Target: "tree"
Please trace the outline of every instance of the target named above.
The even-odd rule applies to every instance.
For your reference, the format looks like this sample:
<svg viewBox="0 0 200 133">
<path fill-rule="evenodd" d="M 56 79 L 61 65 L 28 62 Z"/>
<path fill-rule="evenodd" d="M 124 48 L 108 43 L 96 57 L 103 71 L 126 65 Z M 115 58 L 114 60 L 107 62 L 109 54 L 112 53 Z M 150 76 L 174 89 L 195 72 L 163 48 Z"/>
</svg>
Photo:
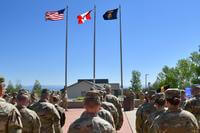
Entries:
<svg viewBox="0 0 200 133">
<path fill-rule="evenodd" d="M 134 70 L 133 72 L 132 70 L 132 78 L 130 82 L 131 82 L 132 86 L 131 90 L 132 89 L 136 91 L 139 91 L 141 88 L 142 87 L 140 77 L 141 77 L 141 73 L 138 71 Z"/>
<path fill-rule="evenodd" d="M 156 83 L 155 82 L 154 85 L 157 84 L 156 86 L 160 88 L 161 87 L 167 85 L 171 87 L 172 88 L 177 88 L 178 86 L 178 73 L 177 69 L 172 67 L 173 68 L 167 67 L 169 66 L 164 66 L 162 70 L 163 71 L 159 73 L 157 77 Z"/>
<path fill-rule="evenodd" d="M 193 64 L 192 63 L 192 68 L 193 74 L 191 82 L 194 84 L 200 84 L 200 52 L 193 52 L 192 54 L 191 52 L 190 58 Z"/>
<path fill-rule="evenodd" d="M 36 93 L 39 97 L 41 94 L 42 87 L 39 81 L 37 80 L 36 80 L 33 87 L 32 92 L 32 93 Z"/>
<path fill-rule="evenodd" d="M 11 81 L 9 79 L 8 85 L 6 89 L 7 94 L 8 93 L 12 93 L 17 92 L 13 85 Z"/>
<path fill-rule="evenodd" d="M 15 86 L 16 91 L 18 91 L 23 88 L 21 83 L 19 82 L 21 81 L 17 81 L 16 85 Z"/>
<path fill-rule="evenodd" d="M 159 88 L 166 85 L 170 86 L 172 88 L 176 88 L 183 89 L 186 87 L 191 85 L 192 84 L 200 84 L 200 50 L 199 48 L 199 52 L 195 52 L 191 53 L 190 57 L 185 59 L 178 60 L 178 61 L 175 67 L 169 68 L 171 67 L 165 66 L 163 67 L 162 72 L 159 73 L 157 77 L 157 80 L 154 82 L 153 87 L 159 87 Z"/>
<path fill-rule="evenodd" d="M 179 78 L 178 82 L 178 86 L 180 89 L 184 89 L 186 87 L 190 86 L 191 84 L 192 75 L 193 71 L 192 71 L 193 69 L 192 68 L 193 64 L 192 66 L 192 61 L 188 59 L 182 59 L 178 61 L 176 68 L 178 72 L 178 80 Z"/>
</svg>

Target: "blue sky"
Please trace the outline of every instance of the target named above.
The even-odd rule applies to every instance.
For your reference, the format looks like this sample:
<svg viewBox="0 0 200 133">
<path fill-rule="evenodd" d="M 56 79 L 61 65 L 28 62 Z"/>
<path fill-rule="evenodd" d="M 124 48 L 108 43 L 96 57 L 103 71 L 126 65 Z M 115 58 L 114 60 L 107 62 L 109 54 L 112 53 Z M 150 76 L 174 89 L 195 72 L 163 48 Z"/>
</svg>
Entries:
<svg viewBox="0 0 200 133">
<path fill-rule="evenodd" d="M 190 53 L 198 49 L 200 42 L 200 0 L 192 0 L 188 1 L 184 0 L 66 0 L 0 0 L 1 19 L 0 24 L 0 44 L 1 48 L 0 57 L 1 61 L 0 66 L 0 75 L 3 75 L 7 80 L 11 80 L 15 83 L 18 79 L 24 85 L 32 85 L 37 78 L 44 85 L 64 85 L 64 61 L 65 39 L 65 21 L 49 22 L 44 21 L 44 13 L 49 10 L 58 10 L 64 8 L 68 3 L 69 9 L 69 61 L 68 67 L 69 71 L 68 76 L 70 85 L 80 78 L 92 78 L 92 71 L 93 25 L 93 20 L 87 22 L 83 25 L 78 25 L 76 19 L 77 15 L 93 8 L 95 3 L 97 7 L 97 39 L 96 78 L 109 78 L 110 82 L 120 82 L 119 41 L 119 20 L 109 21 L 104 21 L 101 17 L 106 10 L 117 8 L 121 3 L 122 9 L 123 43 L 124 77 L 124 82 L 125 86 L 130 86 L 131 70 L 139 70 L 142 74 L 142 82 L 144 85 L 144 74 L 149 73 L 149 82 L 154 82 L 158 73 L 159 73 L 164 65 L 175 66 L 178 59 L 188 57 Z"/>
</svg>

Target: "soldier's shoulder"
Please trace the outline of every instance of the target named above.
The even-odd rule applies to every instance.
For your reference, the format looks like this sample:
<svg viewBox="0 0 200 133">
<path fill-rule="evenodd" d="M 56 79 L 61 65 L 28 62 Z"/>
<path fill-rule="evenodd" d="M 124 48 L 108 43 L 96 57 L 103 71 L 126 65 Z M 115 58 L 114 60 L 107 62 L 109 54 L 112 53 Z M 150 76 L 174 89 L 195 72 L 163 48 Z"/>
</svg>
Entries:
<svg viewBox="0 0 200 133">
<path fill-rule="evenodd" d="M 65 109 L 62 107 L 58 105 L 55 105 L 56 109 L 57 109 L 61 112 L 63 112 L 61 113 L 65 112 Z"/>
<path fill-rule="evenodd" d="M 142 113 L 143 109 L 146 105 L 146 103 L 145 103 L 141 105 L 140 105 L 137 110 L 136 113 L 136 115 Z"/>
<path fill-rule="evenodd" d="M 192 120 L 196 120 L 195 116 L 190 112 L 185 110 L 182 110 L 180 114 L 180 116 L 182 116 L 184 118 L 191 119 Z"/>
<path fill-rule="evenodd" d="M 92 120 L 95 125 L 96 123 L 98 127 L 102 127 L 105 129 L 109 129 L 110 128 L 111 130 L 112 126 L 110 123 L 103 119 L 98 117 L 94 117 L 93 120 Z M 99 125 L 100 125 L 101 126 L 99 126 Z"/>
<path fill-rule="evenodd" d="M 81 117 L 77 119 L 70 125 L 69 129 L 77 129 L 77 130 L 82 128 L 83 127 L 87 125 L 91 125 L 92 123 L 91 119 L 90 119 L 86 117 Z M 84 115 L 83 113 L 82 115 Z"/>
<path fill-rule="evenodd" d="M 110 99 L 118 100 L 119 99 L 115 96 L 111 94 L 106 95 L 106 97 Z"/>
<path fill-rule="evenodd" d="M 69 128 L 70 133 L 74 131 L 80 131 L 80 130 L 85 128 L 90 129 L 91 132 L 98 131 L 96 132 L 112 131 L 114 130 L 111 124 L 99 117 L 91 117 L 93 118 L 86 117 L 82 117 L 78 119 L 71 124 Z"/>
<path fill-rule="evenodd" d="M 153 104 L 147 103 L 143 105 L 142 109 L 144 112 L 147 111 L 155 111 L 156 109 Z"/>
<path fill-rule="evenodd" d="M 187 100 L 186 99 L 186 103 L 190 103 L 194 101 L 197 101 L 198 99 L 194 97 L 192 98 L 191 98 Z"/>
<path fill-rule="evenodd" d="M 26 108 L 27 111 L 32 117 L 34 120 L 37 116 L 38 117 L 37 113 L 34 111 L 30 109 Z"/>
<path fill-rule="evenodd" d="M 8 113 L 12 112 L 10 111 L 15 111 L 19 116 L 20 114 L 20 113 L 16 107 L 16 106 L 13 105 L 9 103 L 5 102 L 1 103 L 3 107 L 7 112 Z"/>
<path fill-rule="evenodd" d="M 111 113 L 103 108 L 99 111 L 99 113 L 103 113 L 109 115 L 111 115 Z"/>
<path fill-rule="evenodd" d="M 101 105 L 112 106 L 112 105 L 115 106 L 113 104 L 105 101 L 101 103 L 103 104 Z"/>
</svg>

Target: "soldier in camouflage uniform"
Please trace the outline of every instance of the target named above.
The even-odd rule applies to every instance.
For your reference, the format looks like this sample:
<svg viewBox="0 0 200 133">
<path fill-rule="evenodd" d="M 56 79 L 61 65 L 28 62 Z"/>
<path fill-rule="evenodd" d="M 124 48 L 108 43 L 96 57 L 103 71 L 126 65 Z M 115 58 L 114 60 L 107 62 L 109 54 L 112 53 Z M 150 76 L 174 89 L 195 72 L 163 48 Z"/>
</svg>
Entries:
<svg viewBox="0 0 200 133">
<path fill-rule="evenodd" d="M 5 89 L 4 78 L 0 77 L 0 133 L 22 133 L 22 128 L 23 128 L 21 120 L 21 116 L 19 112 L 16 107 L 11 104 L 6 102 L 2 97 L 4 95 Z"/>
<path fill-rule="evenodd" d="M 183 108 L 184 108 L 184 107 L 186 103 L 186 97 L 185 90 L 180 90 L 181 96 L 181 100 L 180 107 Z"/>
<path fill-rule="evenodd" d="M 62 103 L 61 101 L 60 106 L 66 110 L 67 112 L 68 100 L 67 102 L 68 99 L 67 88 L 65 88 L 61 90 L 61 97 Z"/>
<path fill-rule="evenodd" d="M 22 132 L 25 133 L 40 133 L 40 129 L 41 125 L 40 120 L 37 114 L 33 111 L 27 108 L 27 106 L 29 103 L 29 96 L 28 92 L 24 90 L 20 90 L 17 96 L 17 108 L 19 111 L 22 117 L 21 120 L 22 120 L 23 128 Z"/>
<path fill-rule="evenodd" d="M 97 114 L 99 117 L 107 121 L 108 122 L 115 128 L 115 125 L 113 117 L 109 111 L 104 109 L 103 107 L 100 107 L 100 109 Z M 98 91 L 100 98 L 102 104 L 103 99 L 102 94 L 103 96 L 102 91 Z M 83 112 L 81 116 L 85 117 L 83 116 L 88 113 L 85 112 Z M 93 90 L 93 91 L 97 89 L 93 87 L 94 88 L 89 89 L 92 90 Z"/>
<path fill-rule="evenodd" d="M 114 121 L 115 127 L 116 128 L 117 123 L 118 125 L 119 119 L 119 115 L 117 110 L 115 106 L 111 103 L 105 101 L 105 98 L 106 92 L 102 90 L 101 92 L 100 90 L 101 98 L 101 107 L 110 112 L 112 116 Z"/>
<path fill-rule="evenodd" d="M 30 105 L 30 109 L 34 110 L 37 114 L 39 117 L 41 122 L 41 126 L 40 131 L 42 133 L 62 133 L 60 121 L 60 116 L 57 110 L 53 104 L 49 103 L 50 92 L 46 89 L 44 89 L 42 90 L 41 99 L 39 101 L 31 106 Z"/>
<path fill-rule="evenodd" d="M 152 126 L 152 129 L 153 133 L 198 133 L 199 126 L 195 117 L 193 114 L 187 111 L 183 110 L 179 107 L 180 101 L 180 91 L 177 89 L 169 89 L 165 91 L 165 98 L 168 109 L 167 111 L 163 113 L 158 117 L 157 116 Z"/>
<path fill-rule="evenodd" d="M 153 133 L 150 129 L 151 126 L 155 118 L 159 116 L 166 111 L 165 106 L 165 97 L 164 93 L 158 93 L 154 95 L 153 94 L 153 99 L 155 99 L 155 101 L 154 105 L 156 108 L 156 112 L 155 112 L 151 114 L 150 115 L 145 122 L 144 129 L 144 131 L 143 129 L 144 133 Z"/>
<path fill-rule="evenodd" d="M 192 88 L 191 93 L 192 91 L 193 98 L 192 98 L 185 103 L 184 109 L 192 113 L 197 119 L 199 126 L 200 124 L 200 85 L 193 85 Z"/>
<path fill-rule="evenodd" d="M 34 104 L 38 102 L 38 97 L 36 93 L 32 92 L 30 96 L 29 106 L 28 107 L 33 105 Z"/>
<path fill-rule="evenodd" d="M 116 129 L 119 130 L 120 130 L 123 124 L 124 118 L 123 117 L 122 106 L 118 98 L 115 96 L 111 94 L 111 86 L 109 85 L 105 85 L 104 87 L 106 92 L 105 101 L 108 102 L 112 103 L 117 109 L 119 116 L 119 120 L 116 126 Z"/>
<path fill-rule="evenodd" d="M 155 91 L 149 90 L 151 91 L 146 92 L 145 94 L 146 102 L 139 107 L 136 113 L 136 124 L 135 122 L 136 126 L 135 124 L 136 128 L 136 132 L 139 133 L 144 133 L 144 126 L 145 122 L 150 115 L 156 111 L 156 108 L 154 106 L 154 101 L 152 96 L 155 94 Z"/>
<path fill-rule="evenodd" d="M 68 133 L 116 133 L 115 129 L 114 129 L 110 123 L 104 120 L 97 115 L 98 111 L 99 113 L 101 103 L 100 99 L 99 92 L 92 90 L 94 91 L 89 91 L 86 95 L 85 99 L 84 100 L 84 105 L 85 111 L 84 115 L 83 115 L 78 119 L 71 124 L 69 128 Z"/>
<path fill-rule="evenodd" d="M 66 118 L 65 113 L 65 109 L 60 106 L 59 105 L 60 101 L 59 103 L 60 100 L 59 95 L 55 94 L 53 95 L 52 96 L 52 104 L 54 104 L 59 113 L 61 120 L 60 118 L 61 127 L 63 127 L 65 123 Z"/>
<path fill-rule="evenodd" d="M 103 119 L 110 123 L 113 127 L 114 129 L 115 127 L 115 126 L 113 118 L 110 112 L 101 107 L 100 106 L 100 110 L 97 112 L 97 116 L 98 116 Z M 83 112 L 81 115 L 81 117 L 85 117 L 86 114 L 87 116 L 87 112 Z"/>
</svg>

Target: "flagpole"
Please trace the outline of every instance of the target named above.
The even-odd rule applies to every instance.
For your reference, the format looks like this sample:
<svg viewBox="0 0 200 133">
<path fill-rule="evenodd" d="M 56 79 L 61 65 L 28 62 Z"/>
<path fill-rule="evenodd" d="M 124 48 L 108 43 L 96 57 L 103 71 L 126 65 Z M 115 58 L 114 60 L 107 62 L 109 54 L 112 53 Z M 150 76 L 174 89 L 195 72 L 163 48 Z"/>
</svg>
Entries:
<svg viewBox="0 0 200 133">
<path fill-rule="evenodd" d="M 95 86 L 96 74 L 96 5 L 94 5 L 94 38 L 93 42 L 94 40 L 93 44 L 94 42 L 93 51 L 93 86 Z"/>
<path fill-rule="evenodd" d="M 68 5 L 66 8 L 66 42 L 65 55 L 65 84 L 64 89 L 66 90 L 67 89 L 68 77 L 67 78 L 68 70 Z"/>
<path fill-rule="evenodd" d="M 120 31 L 120 64 L 121 78 L 121 82 L 122 96 L 123 94 L 123 59 L 122 54 L 123 56 L 122 45 L 122 30 L 121 17 L 121 5 L 119 5 L 119 16 L 120 18 L 119 19 L 120 23 L 119 21 Z"/>
</svg>

